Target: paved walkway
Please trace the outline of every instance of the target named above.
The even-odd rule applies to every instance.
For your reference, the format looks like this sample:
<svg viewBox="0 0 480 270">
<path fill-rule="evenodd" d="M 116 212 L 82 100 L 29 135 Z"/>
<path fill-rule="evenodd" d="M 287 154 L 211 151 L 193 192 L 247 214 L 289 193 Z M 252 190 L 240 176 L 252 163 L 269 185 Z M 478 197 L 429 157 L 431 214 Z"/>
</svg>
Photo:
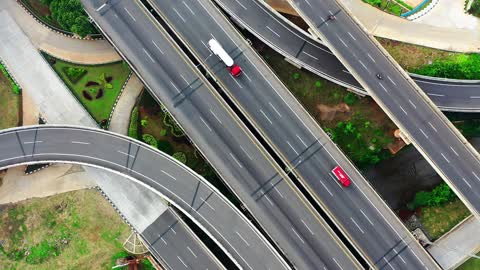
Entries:
<svg viewBox="0 0 480 270">
<path fill-rule="evenodd" d="M 465 254 L 471 254 L 473 255 L 480 251 L 480 221 L 472 216 L 448 233 L 436 241 L 430 246 L 427 249 L 444 270 L 454 269 L 470 257 Z"/>
<path fill-rule="evenodd" d="M 415 22 L 425 24 L 446 28 L 457 29 L 467 29 L 478 32 L 480 28 L 480 18 L 478 18 L 465 12 L 464 9 L 465 1 L 461 0 L 439 0 L 433 9 L 427 13 L 423 16 L 415 20 Z"/>
<path fill-rule="evenodd" d="M 109 128 L 109 130 L 118 133 L 126 135 L 128 132 L 130 116 L 132 110 L 135 105 L 138 96 L 143 88 L 143 85 L 139 78 L 133 73 L 126 85 L 125 88 L 113 113 Z"/>
<path fill-rule="evenodd" d="M 389 14 L 371 6 L 359 0 L 339 0 L 363 25 L 369 33 L 377 36 L 423 46 L 451 51 L 466 52 L 480 52 L 480 32 L 477 27 L 470 25 L 462 19 L 462 23 L 458 23 L 452 22 L 452 19 L 448 19 L 451 23 L 441 23 L 436 24 L 434 19 L 429 19 L 430 23 L 418 21 L 411 21 Z M 280 11 L 295 14 L 294 10 L 289 10 L 285 4 L 286 0 L 264 0 Z M 464 3 L 464 0 L 440 0 L 439 5 L 447 7 L 454 2 Z M 454 18 L 454 14 L 448 16 Z M 431 10 L 432 13 L 437 7 Z M 442 13 L 441 10 L 436 13 Z M 462 15 L 462 17 L 470 15 Z"/>
<path fill-rule="evenodd" d="M 0 0 L 0 11 L 7 10 L 12 17 L 20 26 L 22 30 L 29 38 L 35 47 L 48 53 L 56 57 L 78 63 L 91 64 L 97 64 L 118 61 L 122 59 L 107 41 L 103 40 L 83 40 L 75 39 L 58 34 L 52 31 L 39 23 L 29 14 L 14 0 Z"/>
</svg>

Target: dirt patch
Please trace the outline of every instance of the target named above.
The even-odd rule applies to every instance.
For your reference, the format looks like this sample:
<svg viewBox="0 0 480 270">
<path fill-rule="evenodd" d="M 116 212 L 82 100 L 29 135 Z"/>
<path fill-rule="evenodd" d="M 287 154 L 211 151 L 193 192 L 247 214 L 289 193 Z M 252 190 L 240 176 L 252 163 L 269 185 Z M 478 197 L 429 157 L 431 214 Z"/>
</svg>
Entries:
<svg viewBox="0 0 480 270">
<path fill-rule="evenodd" d="M 347 104 L 343 103 L 339 104 L 333 106 L 329 106 L 324 104 L 318 104 L 316 109 L 320 112 L 319 113 L 318 117 L 320 121 L 332 121 L 334 120 L 339 121 L 343 121 L 348 120 L 351 114 L 351 110 L 350 108 Z"/>
</svg>

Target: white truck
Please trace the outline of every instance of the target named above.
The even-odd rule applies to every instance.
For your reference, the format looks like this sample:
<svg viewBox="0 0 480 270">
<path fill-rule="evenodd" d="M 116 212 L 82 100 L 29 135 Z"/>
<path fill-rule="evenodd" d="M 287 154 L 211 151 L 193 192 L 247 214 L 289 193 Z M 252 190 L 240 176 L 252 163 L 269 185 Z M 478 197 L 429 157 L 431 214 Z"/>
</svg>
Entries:
<svg viewBox="0 0 480 270">
<path fill-rule="evenodd" d="M 230 56 L 223 48 L 219 42 L 214 39 L 210 39 L 208 43 L 210 50 L 222 60 L 226 66 L 232 76 L 237 77 L 239 77 L 242 72 L 241 68 L 237 65 L 235 64 L 233 59 Z"/>
</svg>

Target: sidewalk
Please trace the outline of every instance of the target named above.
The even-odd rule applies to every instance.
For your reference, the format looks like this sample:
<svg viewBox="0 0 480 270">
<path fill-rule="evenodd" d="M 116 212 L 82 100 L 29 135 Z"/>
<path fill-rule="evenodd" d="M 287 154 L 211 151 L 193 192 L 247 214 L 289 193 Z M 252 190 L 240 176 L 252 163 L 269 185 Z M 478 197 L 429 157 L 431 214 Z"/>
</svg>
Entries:
<svg viewBox="0 0 480 270">
<path fill-rule="evenodd" d="M 458 225 L 448 233 L 440 238 L 427 248 L 429 252 L 444 270 L 453 269 L 457 267 L 470 257 L 465 254 L 476 254 L 480 249 L 480 221 L 471 215 L 469 218 L 462 223 Z"/>
<path fill-rule="evenodd" d="M 14 0 L 0 0 L 0 11 L 6 10 L 20 26 L 22 30 L 29 38 L 36 48 L 44 51 L 58 58 L 78 63 L 91 64 L 98 64 L 117 61 L 121 60 L 121 58 L 107 41 L 103 40 L 81 40 L 68 37 L 53 32 L 49 29 L 39 23 Z"/>
<path fill-rule="evenodd" d="M 370 34 L 381 37 L 413 44 L 450 51 L 465 52 L 480 52 L 480 33 L 478 26 L 474 26 L 463 23 L 459 24 L 454 23 L 439 22 L 444 19 L 433 19 L 436 14 L 442 13 L 442 7 L 438 12 L 434 13 L 438 6 L 443 6 L 447 7 L 454 1 L 442 0 L 432 9 L 430 17 L 426 22 L 420 20 L 416 21 L 411 21 L 388 14 L 359 0 L 339 0 L 362 24 Z M 296 13 L 292 10 L 288 10 L 285 4 L 286 0 L 263 0 L 282 12 L 286 12 L 292 14 Z M 455 14 L 448 16 L 450 22 L 455 18 Z M 463 1 L 457 1 L 463 4 Z M 451 11 L 457 13 L 459 11 Z"/>
<path fill-rule="evenodd" d="M 124 91 L 121 96 L 118 103 L 115 108 L 110 123 L 109 130 L 117 133 L 127 135 L 130 122 L 130 115 L 133 108 L 135 106 L 136 100 L 140 93 L 143 88 L 143 85 L 139 78 L 133 73 L 126 85 Z"/>
</svg>

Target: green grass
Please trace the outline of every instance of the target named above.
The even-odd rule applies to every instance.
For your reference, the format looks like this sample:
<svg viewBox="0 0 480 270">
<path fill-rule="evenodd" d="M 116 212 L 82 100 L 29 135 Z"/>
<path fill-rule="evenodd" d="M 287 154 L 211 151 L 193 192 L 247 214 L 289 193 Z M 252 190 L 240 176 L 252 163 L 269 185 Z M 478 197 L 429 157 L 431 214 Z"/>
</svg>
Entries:
<svg viewBox="0 0 480 270">
<path fill-rule="evenodd" d="M 108 119 L 113 107 L 115 101 L 128 76 L 131 72 L 128 66 L 125 62 L 118 62 L 101 65 L 85 65 L 69 63 L 46 55 L 47 59 L 57 73 L 80 102 L 98 123 L 105 119 Z M 71 81 L 66 72 L 69 68 L 86 69 L 86 74 L 81 77 L 76 83 Z M 113 80 L 109 83 L 104 82 L 102 78 L 103 74 L 107 78 L 112 76 Z M 85 89 L 91 96 L 93 100 L 88 100 L 82 93 Z M 99 85 L 91 86 L 86 86 L 89 81 L 99 83 Z M 97 99 L 95 99 L 101 88 L 103 92 L 103 96 Z M 108 88 L 110 83 L 111 85 L 111 89 Z"/>
<path fill-rule="evenodd" d="M 469 13 L 475 16 L 480 18 L 480 0 L 474 0 L 471 6 L 471 7 L 468 12 Z"/>
<path fill-rule="evenodd" d="M 480 54 L 459 54 L 450 56 L 445 59 L 438 59 L 434 60 L 431 64 L 411 70 L 413 73 L 435 77 L 449 78 L 454 79 L 461 79 L 476 80 L 480 79 Z"/>
<path fill-rule="evenodd" d="M 480 269 L 480 259 L 475 258 L 471 258 L 457 268 L 455 269 L 458 270 L 476 270 Z M 478 253 L 477 256 L 480 256 L 480 253 Z"/>
<path fill-rule="evenodd" d="M 1 116 L 0 121 L 0 129 L 3 129 L 18 126 L 21 122 L 20 116 L 21 104 L 21 94 L 15 94 L 13 90 L 12 85 L 9 79 L 2 73 L 0 73 L 0 105 L 2 118 Z"/>
<path fill-rule="evenodd" d="M 398 16 L 405 12 L 412 9 L 412 7 L 402 1 L 398 0 L 399 1 L 391 0 L 393 1 L 383 0 L 362 0 L 362 1 L 371 5 L 384 11 Z M 402 5 L 398 4 L 401 3 Z"/>
<path fill-rule="evenodd" d="M 432 241 L 437 239 L 455 226 L 461 221 L 471 214 L 464 204 L 458 199 L 454 201 L 441 206 L 423 207 L 421 210 L 420 218 L 423 225 L 428 234 L 433 238 Z"/>
<path fill-rule="evenodd" d="M 8 206 L 0 212 L 0 239 L 5 240 L 0 253 L 1 269 L 110 269 L 112 256 L 122 251 L 122 242 L 128 235 L 130 230 L 110 205 L 97 190 L 81 190 L 39 199 L 32 199 Z"/>
<path fill-rule="evenodd" d="M 285 63 L 284 58 L 270 49 L 265 49 L 261 52 L 267 62 L 286 86 L 303 105 L 306 110 L 315 118 L 324 129 L 331 132 L 336 130 L 338 135 L 333 138 L 339 145 L 358 166 L 363 167 L 373 164 L 389 156 L 385 149 L 393 139 L 393 132 L 396 127 L 370 97 L 361 98 L 349 92 L 344 88 L 321 78 L 310 72 L 298 69 L 292 65 Z M 353 125 L 355 132 L 343 132 L 345 128 L 338 128 L 339 123 Z M 333 116 L 329 117 L 330 113 L 325 111 L 325 107 L 337 109 Z"/>
</svg>

